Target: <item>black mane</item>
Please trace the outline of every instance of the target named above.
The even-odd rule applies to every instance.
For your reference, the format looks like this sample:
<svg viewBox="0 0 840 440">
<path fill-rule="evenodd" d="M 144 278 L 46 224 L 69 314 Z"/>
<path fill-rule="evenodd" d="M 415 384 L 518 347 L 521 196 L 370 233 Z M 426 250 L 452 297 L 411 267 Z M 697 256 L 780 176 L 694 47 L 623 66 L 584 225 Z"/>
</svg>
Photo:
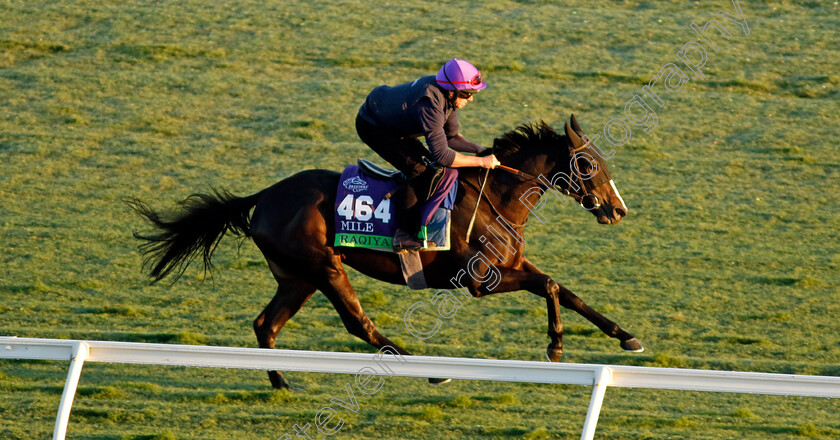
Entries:
<svg viewBox="0 0 840 440">
<path fill-rule="evenodd" d="M 566 136 L 558 133 L 542 120 L 536 122 L 523 124 L 494 140 L 493 152 L 499 160 L 510 157 L 523 150 L 548 143 L 556 143 Z"/>
</svg>

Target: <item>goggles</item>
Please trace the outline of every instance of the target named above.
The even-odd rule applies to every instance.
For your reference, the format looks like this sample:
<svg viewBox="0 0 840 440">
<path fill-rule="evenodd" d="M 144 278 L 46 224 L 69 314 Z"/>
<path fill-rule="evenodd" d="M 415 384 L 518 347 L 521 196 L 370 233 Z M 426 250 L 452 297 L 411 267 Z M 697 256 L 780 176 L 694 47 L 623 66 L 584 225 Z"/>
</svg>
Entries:
<svg viewBox="0 0 840 440">
<path fill-rule="evenodd" d="M 478 91 L 474 90 L 458 90 L 457 92 L 456 90 L 456 95 L 458 98 L 465 99 L 469 99 Z"/>
</svg>

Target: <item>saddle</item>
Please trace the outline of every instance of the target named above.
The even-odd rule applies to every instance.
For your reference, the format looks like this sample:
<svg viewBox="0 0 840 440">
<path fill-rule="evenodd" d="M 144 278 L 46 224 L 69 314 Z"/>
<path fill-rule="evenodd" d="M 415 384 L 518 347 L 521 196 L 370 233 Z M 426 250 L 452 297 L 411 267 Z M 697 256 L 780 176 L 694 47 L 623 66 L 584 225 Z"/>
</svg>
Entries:
<svg viewBox="0 0 840 440">
<path fill-rule="evenodd" d="M 400 170 L 387 169 L 365 159 L 360 158 L 357 162 L 358 167 L 367 175 L 384 180 L 391 180 L 401 184 L 405 182 L 406 176 Z"/>
<path fill-rule="evenodd" d="M 398 170 L 387 169 L 365 159 L 361 158 L 357 160 L 357 165 L 364 174 L 382 180 L 395 182 L 396 186 L 395 190 L 388 193 L 384 196 L 387 200 L 409 184 L 404 173 Z M 430 199 L 437 189 L 443 179 L 445 168 L 433 162 L 427 160 L 425 164 L 429 169 L 430 173 L 419 176 L 423 181 L 419 186 L 417 195 L 424 200 Z"/>
</svg>

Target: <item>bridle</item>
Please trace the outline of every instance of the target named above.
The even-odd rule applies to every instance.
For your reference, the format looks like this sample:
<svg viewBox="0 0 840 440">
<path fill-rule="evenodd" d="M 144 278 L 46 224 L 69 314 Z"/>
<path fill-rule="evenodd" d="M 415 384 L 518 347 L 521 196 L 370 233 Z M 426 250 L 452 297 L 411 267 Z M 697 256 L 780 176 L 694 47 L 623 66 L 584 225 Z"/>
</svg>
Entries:
<svg viewBox="0 0 840 440">
<path fill-rule="evenodd" d="M 539 185 L 544 187 L 544 189 L 553 189 L 570 196 L 576 200 L 585 209 L 591 211 L 599 208 L 601 205 L 599 198 L 592 192 L 601 186 L 609 183 L 611 179 L 606 168 L 602 169 L 597 166 L 597 161 L 588 161 L 595 164 L 595 174 L 585 179 L 579 171 L 578 161 L 576 159 L 573 166 L 578 170 L 570 169 L 570 179 L 564 179 L 568 182 L 565 188 L 559 187 L 541 175 L 537 177 L 517 169 L 499 164 L 497 168 L 514 175 L 526 181 L 537 181 Z M 589 140 L 586 136 L 582 136 L 585 144 L 579 147 L 570 149 L 570 157 L 574 158 L 577 157 L 578 153 L 583 152 L 587 155 L 594 158 L 589 147 Z M 573 180 L 577 185 L 580 193 L 573 191 L 572 184 Z"/>
<path fill-rule="evenodd" d="M 544 191 L 548 189 L 554 189 L 572 197 L 585 209 L 591 211 L 597 209 L 601 206 L 600 200 L 592 191 L 603 185 L 610 183 L 611 179 L 607 170 L 599 168 L 595 160 L 595 174 L 584 179 L 579 170 L 578 160 L 575 160 L 573 167 L 570 171 L 571 177 L 567 179 L 567 188 L 559 188 L 542 175 L 538 177 L 514 168 L 499 164 L 496 168 L 507 172 L 526 181 L 537 181 Z M 478 204 L 482 198 L 486 199 L 492 211 L 501 217 L 514 228 L 522 228 L 527 224 L 528 216 L 522 224 L 510 222 L 483 192 L 491 169 L 488 169 L 479 185 L 475 185 L 465 179 L 462 181 L 475 187 L 478 192 L 475 208 L 467 229 L 465 241 L 469 243 L 470 235 L 478 209 Z M 580 152 L 588 149 L 589 139 L 583 135 L 585 142 L 582 146 L 569 149 L 571 158 L 576 158 Z M 576 179 L 580 193 L 572 191 L 572 179 Z M 594 159 L 594 157 L 589 150 L 584 153 Z M 592 163 L 594 161 L 586 160 Z"/>
</svg>

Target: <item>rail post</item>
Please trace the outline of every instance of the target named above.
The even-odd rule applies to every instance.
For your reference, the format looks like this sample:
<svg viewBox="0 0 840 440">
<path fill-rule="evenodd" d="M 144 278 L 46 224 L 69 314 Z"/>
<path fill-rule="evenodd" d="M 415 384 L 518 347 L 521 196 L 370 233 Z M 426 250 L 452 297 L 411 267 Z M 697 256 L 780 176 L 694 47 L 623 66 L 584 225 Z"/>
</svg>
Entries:
<svg viewBox="0 0 840 440">
<path fill-rule="evenodd" d="M 76 392 L 83 365 L 89 354 L 89 345 L 85 342 L 81 341 L 77 341 L 73 343 L 70 366 L 62 395 L 60 402 L 55 425 L 53 440 L 64 440 L 66 435 L 67 427 L 74 397 Z"/>
<path fill-rule="evenodd" d="M 595 370 L 593 390 L 583 428 L 581 440 L 593 440 L 600 412 L 607 387 L 611 383 L 612 370 L 608 367 L 602 366 Z"/>
</svg>

